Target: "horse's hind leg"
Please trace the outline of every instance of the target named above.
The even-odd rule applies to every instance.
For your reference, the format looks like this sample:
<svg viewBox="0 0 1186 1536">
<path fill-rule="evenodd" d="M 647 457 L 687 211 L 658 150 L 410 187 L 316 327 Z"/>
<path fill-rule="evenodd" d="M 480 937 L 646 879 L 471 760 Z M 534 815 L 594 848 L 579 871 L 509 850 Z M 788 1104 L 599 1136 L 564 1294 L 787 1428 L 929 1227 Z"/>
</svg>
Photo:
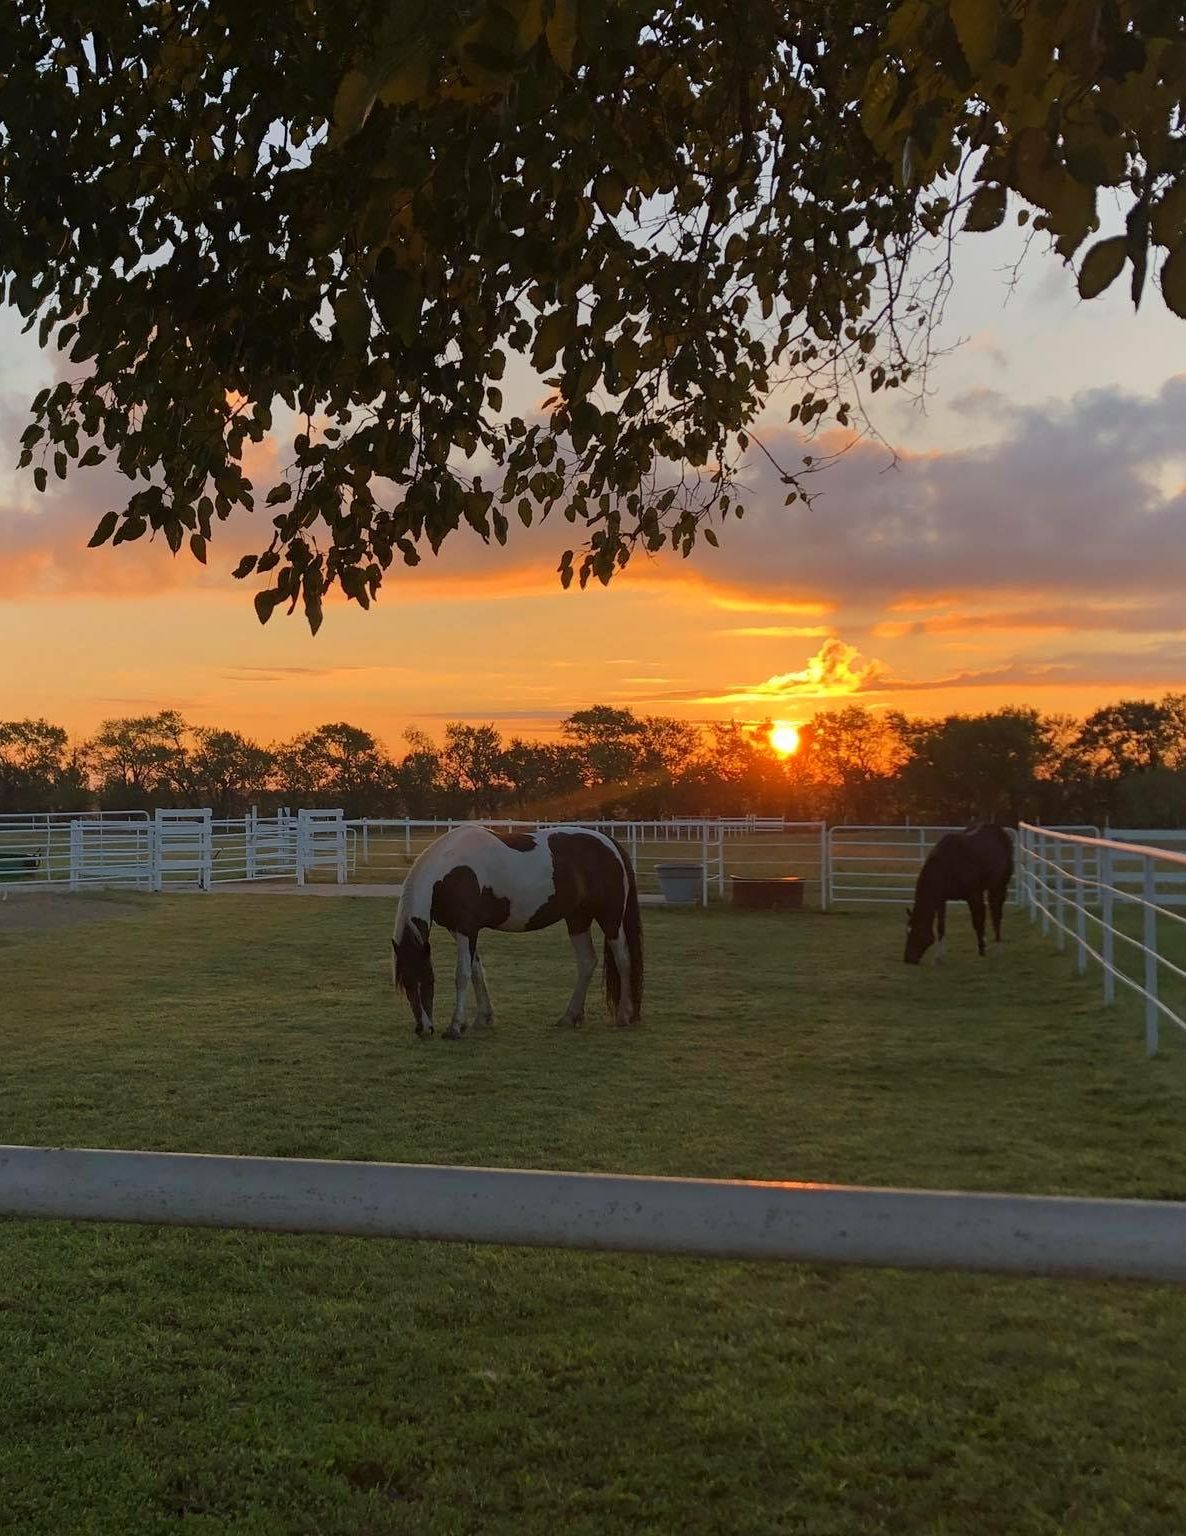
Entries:
<svg viewBox="0 0 1186 1536">
<path fill-rule="evenodd" d="M 988 895 L 989 906 L 993 927 L 996 944 L 1002 943 L 1002 926 L 1003 910 L 1008 890 L 1008 882 L 990 888 Z"/>
<path fill-rule="evenodd" d="M 936 928 L 937 938 L 936 963 L 942 962 L 945 956 L 946 908 L 946 901 L 940 901 L 936 913 Z"/>
<path fill-rule="evenodd" d="M 560 1026 L 575 1026 L 583 1022 L 585 1005 L 588 989 L 596 969 L 596 953 L 591 931 L 586 928 L 581 932 L 569 931 L 577 966 L 577 977 L 575 987 L 564 1014 L 558 1022 Z"/>
<path fill-rule="evenodd" d="M 493 1006 L 482 962 L 477 952 L 476 941 L 471 948 L 471 966 L 472 978 L 477 1004 L 477 1010 L 474 1021 L 474 1028 L 492 1026 L 494 1019 Z"/>
<path fill-rule="evenodd" d="M 472 976 L 473 951 L 470 937 L 456 933 L 454 937 L 457 948 L 457 959 L 455 975 L 456 995 L 454 1011 L 450 1024 L 443 1034 L 445 1039 L 459 1039 L 467 1027 L 468 992 Z"/>
<path fill-rule="evenodd" d="M 985 929 L 986 914 L 984 892 L 979 890 L 967 898 L 969 910 L 976 935 L 978 948 L 978 954 L 982 957 L 986 955 Z"/>
<path fill-rule="evenodd" d="M 616 1024 L 620 1027 L 625 1027 L 635 1022 L 632 1011 L 631 965 L 629 949 L 624 934 L 619 931 L 617 935 L 611 938 L 607 936 L 607 946 L 617 968 L 619 979 L 619 993 L 616 1014 Z"/>
</svg>

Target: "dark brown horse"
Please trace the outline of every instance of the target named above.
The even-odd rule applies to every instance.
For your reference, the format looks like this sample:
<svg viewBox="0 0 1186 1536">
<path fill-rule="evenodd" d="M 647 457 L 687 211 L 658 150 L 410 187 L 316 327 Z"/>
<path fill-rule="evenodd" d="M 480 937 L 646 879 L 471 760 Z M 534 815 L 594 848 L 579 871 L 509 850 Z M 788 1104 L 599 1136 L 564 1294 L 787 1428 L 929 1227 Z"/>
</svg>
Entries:
<svg viewBox="0 0 1186 1536">
<path fill-rule="evenodd" d="M 907 907 L 907 934 L 904 959 L 907 964 L 917 964 L 938 935 L 939 959 L 944 954 L 946 903 L 954 899 L 967 902 L 976 934 L 979 954 L 985 956 L 985 901 L 986 895 L 997 944 L 1001 942 L 1002 913 L 1014 869 L 1013 841 L 1009 833 L 999 825 L 985 824 L 943 836 L 929 854 L 918 877 L 913 907 Z"/>
</svg>

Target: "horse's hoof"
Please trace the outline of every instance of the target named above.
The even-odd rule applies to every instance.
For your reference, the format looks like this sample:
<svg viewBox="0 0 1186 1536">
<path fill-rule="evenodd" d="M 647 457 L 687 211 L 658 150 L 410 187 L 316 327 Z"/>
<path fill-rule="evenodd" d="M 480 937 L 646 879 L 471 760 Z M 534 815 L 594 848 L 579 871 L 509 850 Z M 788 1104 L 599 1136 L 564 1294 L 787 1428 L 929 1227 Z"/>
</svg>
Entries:
<svg viewBox="0 0 1186 1536">
<path fill-rule="evenodd" d="M 450 1040 L 457 1040 L 461 1038 L 464 1032 L 464 1026 L 460 1026 L 454 1021 L 443 1033 L 442 1038 Z"/>
<path fill-rule="evenodd" d="M 580 1026 L 584 1021 L 584 1015 L 574 1016 L 565 1013 L 556 1023 L 556 1028 L 575 1028 Z"/>
<path fill-rule="evenodd" d="M 474 1030 L 492 1028 L 494 1024 L 494 1017 L 492 1013 L 487 1015 L 479 1015 L 475 1018 L 473 1026 Z"/>
<path fill-rule="evenodd" d="M 434 1032 L 432 1026 L 424 1027 L 417 1025 L 415 1032 L 417 1037 L 423 1039 L 431 1038 Z"/>
</svg>

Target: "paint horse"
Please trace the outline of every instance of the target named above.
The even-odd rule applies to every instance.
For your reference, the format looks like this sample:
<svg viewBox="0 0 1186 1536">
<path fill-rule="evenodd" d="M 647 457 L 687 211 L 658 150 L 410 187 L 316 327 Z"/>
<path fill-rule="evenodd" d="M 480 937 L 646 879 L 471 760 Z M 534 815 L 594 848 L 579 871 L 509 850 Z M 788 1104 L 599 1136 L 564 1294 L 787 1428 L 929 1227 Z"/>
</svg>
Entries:
<svg viewBox="0 0 1186 1536">
<path fill-rule="evenodd" d="M 576 1025 L 583 1021 L 586 995 L 597 964 L 591 928 L 596 921 L 604 936 L 605 995 L 620 1027 L 639 1021 L 643 989 L 642 931 L 635 875 L 628 854 L 611 838 L 588 828 L 558 827 L 532 832 L 497 832 L 472 823 L 447 832 L 416 859 L 403 885 L 392 937 L 394 982 L 409 1000 L 417 1034 L 425 1038 L 433 1034 L 434 971 L 429 936 L 433 922 L 444 928 L 456 943 L 455 1004 L 445 1038 L 458 1039 L 467 1027 L 468 990 L 472 981 L 477 1003 L 474 1027 L 491 1024 L 494 1014 L 477 943 L 480 931 L 531 932 L 564 921 L 576 956 L 577 983 L 559 1024 Z"/>
<path fill-rule="evenodd" d="M 904 961 L 917 965 L 938 934 L 938 958 L 942 959 L 945 943 L 946 903 L 951 900 L 966 900 L 976 934 L 979 954 L 985 956 L 985 896 L 991 914 L 996 942 L 1000 944 L 1003 907 L 1014 870 L 1013 840 L 1003 827 L 991 823 L 944 835 L 929 854 L 918 877 L 913 907 L 907 907 L 907 933 Z"/>
</svg>

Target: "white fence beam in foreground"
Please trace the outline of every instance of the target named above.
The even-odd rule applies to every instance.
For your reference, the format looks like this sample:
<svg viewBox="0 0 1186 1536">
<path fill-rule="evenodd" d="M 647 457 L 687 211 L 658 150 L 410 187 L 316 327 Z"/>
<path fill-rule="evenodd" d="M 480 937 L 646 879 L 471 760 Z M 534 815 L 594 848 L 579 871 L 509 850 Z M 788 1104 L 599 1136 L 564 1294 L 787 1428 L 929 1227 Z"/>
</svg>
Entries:
<svg viewBox="0 0 1186 1536">
<path fill-rule="evenodd" d="M 351 1162 L 29 1147 L 0 1147 L 0 1216 L 103 1221 L 486 1243 L 844 1265 L 1186 1282 L 1186 1203 L 889 1190 L 790 1183 L 759 1183 Z"/>
</svg>

